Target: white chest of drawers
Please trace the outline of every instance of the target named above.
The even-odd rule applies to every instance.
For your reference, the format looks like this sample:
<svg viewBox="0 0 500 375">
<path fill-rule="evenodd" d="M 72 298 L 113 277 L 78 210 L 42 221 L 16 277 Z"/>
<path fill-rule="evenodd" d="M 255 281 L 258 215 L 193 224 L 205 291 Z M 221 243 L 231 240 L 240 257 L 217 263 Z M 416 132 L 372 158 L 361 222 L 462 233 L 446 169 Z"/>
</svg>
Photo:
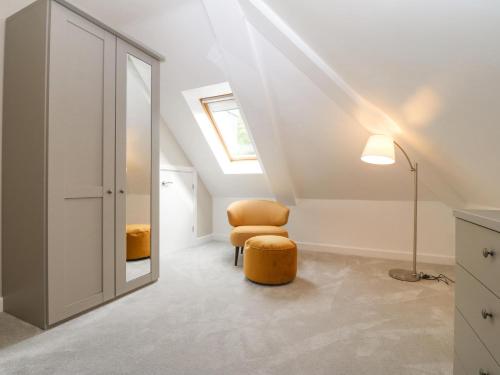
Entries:
<svg viewBox="0 0 500 375">
<path fill-rule="evenodd" d="M 455 350 L 454 375 L 500 375 L 500 211 L 470 210 L 466 211 L 455 211 L 456 221 L 456 251 L 457 271 L 455 323 Z"/>
</svg>

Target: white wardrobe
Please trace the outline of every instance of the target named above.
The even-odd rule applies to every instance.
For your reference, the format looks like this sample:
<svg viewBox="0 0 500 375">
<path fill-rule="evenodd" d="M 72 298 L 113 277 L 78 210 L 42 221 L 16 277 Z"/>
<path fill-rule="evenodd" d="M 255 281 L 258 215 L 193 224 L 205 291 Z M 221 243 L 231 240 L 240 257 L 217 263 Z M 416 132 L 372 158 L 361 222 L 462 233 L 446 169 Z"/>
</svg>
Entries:
<svg viewBox="0 0 500 375">
<path fill-rule="evenodd" d="M 159 178 L 158 173 L 159 69 L 160 55 L 115 31 L 63 1 L 57 0 L 39 0 L 7 19 L 6 23 L 2 185 L 2 266 L 4 311 L 45 329 L 66 319 L 154 281 L 158 278 L 158 234 Z M 133 262 L 128 259 L 128 228 L 140 225 L 150 237 L 148 252 L 144 258 Z"/>
</svg>

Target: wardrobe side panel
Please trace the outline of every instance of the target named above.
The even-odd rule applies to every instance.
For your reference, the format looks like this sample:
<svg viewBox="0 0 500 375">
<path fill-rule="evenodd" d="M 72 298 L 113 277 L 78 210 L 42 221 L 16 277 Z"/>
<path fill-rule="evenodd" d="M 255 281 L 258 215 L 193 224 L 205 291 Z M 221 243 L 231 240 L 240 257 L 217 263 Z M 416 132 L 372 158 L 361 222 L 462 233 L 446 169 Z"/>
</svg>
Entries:
<svg viewBox="0 0 500 375">
<path fill-rule="evenodd" d="M 5 45 L 3 137 L 2 186 L 2 219 L 3 283 L 4 311 L 45 329 L 46 319 L 46 238 L 45 234 L 46 216 L 46 108 L 49 3 L 45 0 L 40 0 L 9 18 L 6 23 Z"/>
</svg>

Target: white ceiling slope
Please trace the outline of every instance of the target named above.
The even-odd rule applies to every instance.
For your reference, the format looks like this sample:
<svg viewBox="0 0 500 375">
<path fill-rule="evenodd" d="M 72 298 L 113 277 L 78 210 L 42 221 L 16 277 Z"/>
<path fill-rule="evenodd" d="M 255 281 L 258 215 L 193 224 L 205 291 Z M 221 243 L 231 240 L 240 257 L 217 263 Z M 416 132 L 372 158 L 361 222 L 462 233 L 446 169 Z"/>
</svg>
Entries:
<svg viewBox="0 0 500 375">
<path fill-rule="evenodd" d="M 272 59 L 273 49 L 269 45 L 265 48 L 266 40 L 273 44 L 288 61 L 282 58 L 279 65 L 275 64 L 274 71 L 269 71 L 268 79 L 276 81 L 275 77 L 281 75 L 283 84 L 290 86 L 292 79 L 283 77 L 284 67 L 292 60 L 294 66 L 298 69 L 327 96 L 334 102 L 338 112 L 339 108 L 349 115 L 358 124 L 353 124 L 349 119 L 335 120 L 333 116 L 324 119 L 322 123 L 327 127 L 331 127 L 331 123 L 335 123 L 337 139 L 344 138 L 345 144 L 358 146 L 367 136 L 347 141 L 349 132 L 354 129 L 344 128 L 347 123 L 352 126 L 363 126 L 369 133 L 384 134 L 391 134 L 397 138 L 402 131 L 398 124 L 382 111 L 359 94 L 314 51 L 265 3 L 261 0 L 240 0 L 246 16 L 260 35 L 265 34 L 265 38 L 260 37 L 263 58 L 267 61 L 263 65 L 269 68 L 273 66 L 273 62 L 279 59 L 277 53 Z M 329 195 L 327 190 L 323 193 L 319 192 L 318 186 L 309 193 L 300 188 L 301 196 L 314 197 L 332 196 L 336 198 L 344 197 L 354 199 L 359 198 L 347 185 L 359 187 L 355 182 L 358 178 L 362 180 L 366 175 L 362 165 L 351 165 L 348 160 L 358 160 L 354 156 L 360 151 L 356 149 L 349 153 L 344 150 L 335 156 L 335 150 L 330 150 L 329 155 L 324 155 L 316 151 L 315 155 L 320 159 L 313 164 L 318 166 L 325 160 L 331 161 L 334 156 L 338 167 L 331 173 L 336 173 L 338 177 L 351 175 L 348 183 L 336 180 L 334 189 L 325 184 L 324 189 L 331 189 Z M 450 185 L 425 158 L 419 157 L 421 179 L 426 187 L 434 193 L 434 197 L 424 193 L 424 198 L 431 199 L 436 198 L 452 206 L 459 206 L 463 204 L 463 200 Z M 405 199 L 408 195 L 401 190 L 388 187 L 384 191 L 374 192 L 375 199 Z M 320 104 L 314 103 L 308 113 L 318 112 Z M 286 122 L 289 124 L 297 121 L 297 114 Z M 409 144 L 405 148 L 412 154 L 416 154 Z M 285 91 L 288 89 L 281 84 L 280 90 Z M 337 162 L 346 157 L 351 158 L 343 162 Z M 332 170 L 326 166 L 320 170 Z M 404 185 L 408 184 L 410 180 L 406 179 Z M 329 156 L 327 160 L 320 156 Z M 342 173 L 342 167 L 348 167 Z M 288 117 L 285 112 L 282 117 Z M 336 190 L 345 193 L 333 192 Z M 307 122 L 307 117 L 302 120 Z M 335 180 L 333 175 L 330 180 Z M 323 177 L 327 177 L 328 171 Z M 361 172 L 360 176 L 355 172 Z M 372 182 L 376 185 L 377 181 Z"/>
<path fill-rule="evenodd" d="M 254 29 L 254 40 L 262 54 L 262 61 L 275 105 L 279 112 L 282 138 L 289 164 L 293 166 L 291 174 L 298 196 L 302 198 L 321 199 L 343 199 L 404 200 L 411 199 L 413 181 L 406 161 L 398 154 L 399 162 L 392 166 L 375 166 L 360 162 L 360 156 L 369 132 L 357 123 L 341 109 L 305 75 L 292 64 L 261 35 Z M 430 189 L 427 184 L 421 184 L 420 198 L 430 200 L 454 201 L 448 204 L 457 204 L 456 194 L 445 185 L 438 188 Z M 421 170 L 426 173 L 422 177 L 426 178 L 430 169 L 425 164 Z"/>
<path fill-rule="evenodd" d="M 314 82 L 318 85 L 318 67 L 311 68 L 311 60 L 304 62 L 303 51 L 284 37 L 283 25 L 293 32 L 319 58 L 354 90 L 393 118 L 397 126 L 393 133 L 401 142 L 411 146 L 415 157 L 435 167 L 432 178 L 424 180 L 439 195 L 443 195 L 445 185 L 452 186 L 468 205 L 500 207 L 500 149 L 497 144 L 500 137 L 498 89 L 500 85 L 500 45 L 497 40 L 500 33 L 500 3 L 493 1 L 446 0 L 440 1 L 427 0 L 399 2 L 391 0 L 374 1 L 366 0 L 313 0 L 306 2 L 299 0 L 265 0 L 265 4 L 258 0 L 241 0 L 248 17 L 282 53 L 288 57 Z M 335 102 L 365 127 L 371 124 L 365 124 L 341 98 Z M 283 24 L 270 22 L 265 5 L 270 14 L 278 14 Z M 332 88 L 323 82 L 319 87 L 333 99 Z"/>
</svg>

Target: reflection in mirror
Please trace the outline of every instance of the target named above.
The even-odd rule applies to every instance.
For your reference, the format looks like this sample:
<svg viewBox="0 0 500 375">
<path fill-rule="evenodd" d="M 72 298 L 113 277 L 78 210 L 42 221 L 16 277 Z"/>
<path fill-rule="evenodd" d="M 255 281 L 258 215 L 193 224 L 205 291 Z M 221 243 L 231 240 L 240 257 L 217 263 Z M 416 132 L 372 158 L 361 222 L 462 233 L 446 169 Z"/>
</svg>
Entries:
<svg viewBox="0 0 500 375">
<path fill-rule="evenodd" d="M 127 58 L 126 146 L 126 182 L 127 186 L 126 195 L 126 281 L 151 273 L 151 237 L 150 233 L 151 223 L 151 66 L 135 57 L 129 54 Z"/>
</svg>

